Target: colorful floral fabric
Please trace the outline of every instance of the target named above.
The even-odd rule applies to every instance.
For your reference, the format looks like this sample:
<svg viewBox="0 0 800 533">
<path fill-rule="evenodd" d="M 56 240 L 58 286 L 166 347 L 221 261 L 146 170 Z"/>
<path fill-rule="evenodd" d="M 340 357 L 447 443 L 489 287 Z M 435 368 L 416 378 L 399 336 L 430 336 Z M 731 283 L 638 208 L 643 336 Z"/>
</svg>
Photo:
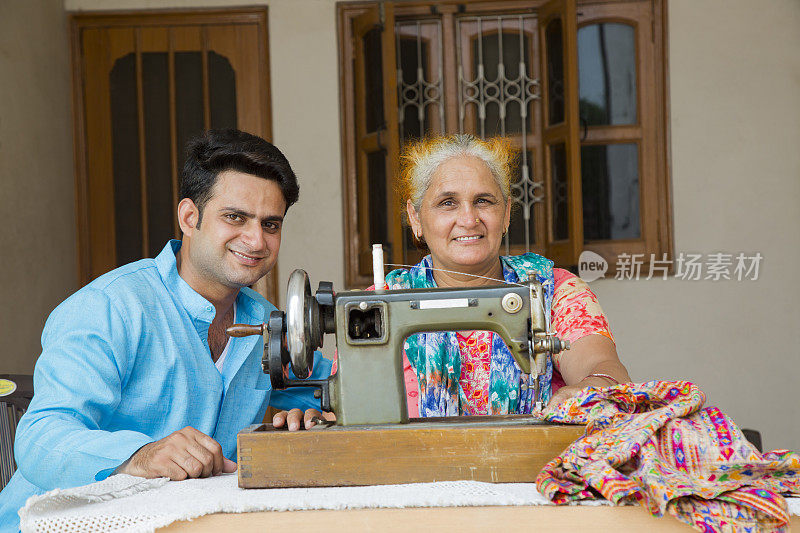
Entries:
<svg viewBox="0 0 800 533">
<path fill-rule="evenodd" d="M 419 416 L 455 416 L 463 413 L 469 402 L 461 386 L 462 360 L 459 344 L 455 332 L 431 332 L 409 336 L 405 343 L 405 356 L 417 379 Z M 535 402 L 531 388 L 522 389 L 521 382 L 524 376 L 500 336 L 492 335 L 490 373 L 488 392 L 488 414 L 530 413 Z M 536 271 L 537 279 L 542 285 L 545 296 L 545 309 L 549 329 L 554 287 L 553 262 L 531 252 L 520 256 L 502 256 L 501 260 L 504 280 L 515 283 L 527 281 L 528 271 Z M 433 276 L 431 257 L 427 255 L 422 261 L 410 269 L 397 269 L 386 275 L 386 283 L 390 289 L 429 288 L 436 286 Z M 546 374 L 542 377 L 539 400 L 546 404 L 550 396 L 550 383 L 552 375 L 552 362 L 548 357 Z"/>
<path fill-rule="evenodd" d="M 555 285 L 552 312 L 552 330 L 563 340 L 568 340 L 572 342 L 591 334 L 601 334 L 614 341 L 606 318 L 596 296 L 585 281 L 565 269 L 554 268 L 554 281 Z M 562 352 L 554 356 L 556 370 L 560 358 L 566 352 Z"/>
<path fill-rule="evenodd" d="M 761 454 L 749 443 L 731 419 L 715 407 L 703 407 L 706 397 L 693 383 L 652 381 L 644 384 L 629 383 L 603 389 L 589 388 L 560 405 L 546 417 L 547 421 L 587 424 L 585 435 L 544 467 L 537 479 L 537 487 L 547 497 L 559 504 L 602 496 L 615 503 L 638 501 L 657 516 L 669 513 L 700 531 L 784 531 L 790 522 L 783 494 L 800 493 L 800 455 L 785 449 Z"/>
<path fill-rule="evenodd" d="M 460 385 L 464 393 L 466 404 L 462 406 L 462 415 L 479 415 L 488 413 L 488 403 L 491 363 L 492 331 L 461 331 L 456 333 L 461 359 L 461 368 Z"/>
</svg>

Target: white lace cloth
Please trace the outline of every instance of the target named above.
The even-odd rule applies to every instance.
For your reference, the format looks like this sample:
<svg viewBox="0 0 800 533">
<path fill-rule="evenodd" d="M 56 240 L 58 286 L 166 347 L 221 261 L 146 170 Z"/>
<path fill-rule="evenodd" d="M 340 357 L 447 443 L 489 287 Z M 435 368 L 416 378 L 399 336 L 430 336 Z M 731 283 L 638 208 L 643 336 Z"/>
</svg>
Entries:
<svg viewBox="0 0 800 533">
<path fill-rule="evenodd" d="M 236 513 L 258 511 L 279 511 L 325 509 L 479 506 L 514 505 L 553 505 L 536 490 L 533 483 L 502 484 L 462 481 L 380 486 L 277 489 L 239 489 L 236 474 L 171 483 L 165 478 L 151 480 L 120 474 L 90 485 L 64 490 L 56 490 L 30 498 L 20 513 L 22 532 L 133 532 L 150 532 L 174 522 L 219 512 Z M 791 515 L 800 515 L 800 498 L 787 499 Z M 611 505 L 606 500 L 581 503 L 585 505 Z"/>
<path fill-rule="evenodd" d="M 136 532 L 150 532 L 174 522 L 220 512 L 236 513 L 258 511 L 277 511 L 331 509 L 476 506 L 519 505 L 553 505 L 536 490 L 533 483 L 496 484 L 468 481 L 459 481 L 383 486 L 272 489 L 239 489 L 235 473 L 210 478 L 171 482 L 164 478 L 150 480 L 121 474 L 87 486 L 53 491 L 29 498 L 24 508 L 20 510 L 22 532 L 81 532 L 85 531 Z M 595 505 L 609 505 L 609 501 L 591 502 Z"/>
</svg>

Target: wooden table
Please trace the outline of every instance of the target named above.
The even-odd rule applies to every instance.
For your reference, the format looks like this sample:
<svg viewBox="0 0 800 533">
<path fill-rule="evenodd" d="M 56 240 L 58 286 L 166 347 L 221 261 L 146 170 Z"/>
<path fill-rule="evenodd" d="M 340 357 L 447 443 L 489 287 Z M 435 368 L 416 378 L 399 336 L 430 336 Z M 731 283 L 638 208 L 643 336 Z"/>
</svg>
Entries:
<svg viewBox="0 0 800 533">
<path fill-rule="evenodd" d="M 284 512 L 262 512 L 239 514 L 216 514 L 204 516 L 194 520 L 178 522 L 158 530 L 163 533 L 236 531 L 242 533 L 285 530 L 294 532 L 317 531 L 333 532 L 342 531 L 477 531 L 489 533 L 500 529 L 557 532 L 594 531 L 665 533 L 694 531 L 694 529 L 670 516 L 655 519 L 641 506 L 612 507 L 606 506 L 503 506 L 499 507 L 454 507 L 434 508 L 323 510 Z M 792 515 L 790 529 L 800 532 L 800 517 Z"/>
</svg>

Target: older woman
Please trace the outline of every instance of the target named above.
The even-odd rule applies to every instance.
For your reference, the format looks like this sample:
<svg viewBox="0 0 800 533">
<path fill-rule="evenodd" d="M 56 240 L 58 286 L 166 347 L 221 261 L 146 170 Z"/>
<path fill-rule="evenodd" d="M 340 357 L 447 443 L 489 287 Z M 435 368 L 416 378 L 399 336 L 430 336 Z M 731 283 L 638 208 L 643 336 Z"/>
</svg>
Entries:
<svg viewBox="0 0 800 533">
<path fill-rule="evenodd" d="M 572 348 L 549 361 L 538 399 L 532 397 L 532 389 L 521 387 L 524 376 L 503 341 L 490 331 L 471 331 L 424 333 L 410 336 L 405 343 L 405 374 L 410 416 L 436 416 L 529 413 L 538 400 L 551 407 L 588 386 L 603 387 L 631 380 L 620 361 L 606 320 L 595 296 L 584 282 L 565 270 L 553 268 L 553 262 L 533 253 L 516 256 L 500 256 L 499 251 L 510 221 L 511 207 L 510 191 L 511 169 L 514 153 L 509 143 L 502 139 L 484 141 L 468 135 L 454 135 L 421 141 L 408 147 L 403 154 L 399 189 L 415 239 L 429 248 L 430 254 L 412 268 L 392 271 L 385 277 L 389 288 L 465 287 L 527 280 L 527 271 L 536 270 L 544 289 L 550 329 L 572 342 Z"/>
</svg>

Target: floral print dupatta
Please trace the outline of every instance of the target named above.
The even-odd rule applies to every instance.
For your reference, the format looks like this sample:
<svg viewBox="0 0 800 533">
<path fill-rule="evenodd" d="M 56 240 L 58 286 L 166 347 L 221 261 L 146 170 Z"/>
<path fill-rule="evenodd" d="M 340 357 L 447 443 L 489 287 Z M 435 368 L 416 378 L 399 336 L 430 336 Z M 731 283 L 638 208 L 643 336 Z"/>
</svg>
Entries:
<svg viewBox="0 0 800 533">
<path fill-rule="evenodd" d="M 417 376 L 419 383 L 419 412 L 421 417 L 454 416 L 462 414 L 467 401 L 459 382 L 461 374 L 461 357 L 456 332 L 421 333 L 409 336 L 404 345 L 405 353 Z M 489 393 L 489 414 L 529 413 L 535 403 L 531 387 L 522 391 L 521 382 L 524 376 L 508 348 L 498 335 L 492 334 L 492 346 Z M 545 312 L 549 329 L 554 287 L 553 262 L 532 252 L 518 256 L 504 256 L 500 257 L 505 281 L 511 283 L 527 282 L 529 271 L 536 271 L 538 280 L 542 285 L 545 298 Z M 419 263 L 410 269 L 398 269 L 386 274 L 386 281 L 389 289 L 436 288 L 431 258 L 429 254 Z M 552 362 L 548 357 L 546 374 L 541 378 L 540 399 L 545 405 L 550 398 L 550 387 L 553 369 Z"/>
</svg>

